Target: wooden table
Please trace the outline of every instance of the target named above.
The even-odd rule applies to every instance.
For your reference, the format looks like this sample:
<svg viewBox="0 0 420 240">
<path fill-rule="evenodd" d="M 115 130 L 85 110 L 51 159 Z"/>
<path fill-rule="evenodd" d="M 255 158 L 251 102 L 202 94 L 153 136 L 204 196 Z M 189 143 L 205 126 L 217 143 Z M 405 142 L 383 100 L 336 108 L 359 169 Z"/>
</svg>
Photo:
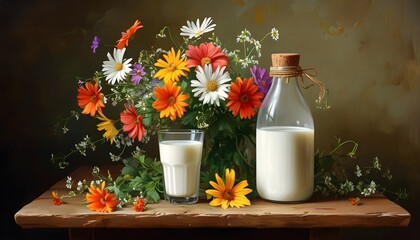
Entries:
<svg viewBox="0 0 420 240">
<path fill-rule="evenodd" d="M 339 228 L 357 228 L 404 227 L 408 226 L 411 216 L 406 210 L 383 196 L 363 198 L 359 206 L 352 206 L 348 199 L 336 200 L 311 200 L 305 203 L 293 204 L 279 204 L 258 199 L 252 200 L 252 205 L 244 208 L 229 208 L 224 210 L 220 207 L 211 207 L 205 199 L 194 205 L 172 205 L 163 200 L 155 204 L 148 204 L 145 212 L 136 212 L 128 206 L 110 213 L 99 213 L 91 211 L 82 205 L 85 195 L 79 195 L 73 198 L 65 198 L 65 204 L 56 207 L 52 202 L 51 191 L 56 189 L 60 194 L 68 192 L 65 188 L 65 178 L 54 185 L 50 189 L 17 212 L 15 218 L 16 223 L 23 228 L 68 228 L 71 239 L 93 239 L 95 235 L 95 230 L 104 229 L 193 229 L 207 228 L 228 229 L 252 228 L 257 229 L 300 228 L 309 229 L 311 239 L 339 239 Z M 89 179 L 92 168 L 81 167 L 71 174 L 73 180 L 77 181 L 84 178 Z"/>
</svg>

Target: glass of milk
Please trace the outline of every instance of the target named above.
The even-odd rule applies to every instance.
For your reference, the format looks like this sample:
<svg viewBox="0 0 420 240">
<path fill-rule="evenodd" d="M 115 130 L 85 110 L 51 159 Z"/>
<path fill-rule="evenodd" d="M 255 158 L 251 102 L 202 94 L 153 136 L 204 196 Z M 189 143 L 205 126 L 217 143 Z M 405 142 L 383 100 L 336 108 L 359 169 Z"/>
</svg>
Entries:
<svg viewBox="0 0 420 240">
<path fill-rule="evenodd" d="M 204 131 L 193 129 L 164 129 L 158 131 L 159 153 L 163 168 L 163 173 L 165 196 L 166 200 L 173 204 L 192 204 L 198 202 L 199 194 L 200 171 L 203 147 Z"/>
</svg>

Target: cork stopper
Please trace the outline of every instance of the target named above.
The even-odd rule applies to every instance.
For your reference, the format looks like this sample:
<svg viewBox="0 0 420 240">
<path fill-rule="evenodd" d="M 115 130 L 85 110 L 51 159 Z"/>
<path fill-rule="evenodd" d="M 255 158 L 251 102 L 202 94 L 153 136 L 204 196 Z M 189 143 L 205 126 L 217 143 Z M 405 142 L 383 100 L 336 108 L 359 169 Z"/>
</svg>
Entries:
<svg viewBox="0 0 420 240">
<path fill-rule="evenodd" d="M 280 67 L 295 66 L 299 66 L 300 54 L 296 53 L 273 53 L 272 56 L 272 66 L 275 67 Z"/>
</svg>

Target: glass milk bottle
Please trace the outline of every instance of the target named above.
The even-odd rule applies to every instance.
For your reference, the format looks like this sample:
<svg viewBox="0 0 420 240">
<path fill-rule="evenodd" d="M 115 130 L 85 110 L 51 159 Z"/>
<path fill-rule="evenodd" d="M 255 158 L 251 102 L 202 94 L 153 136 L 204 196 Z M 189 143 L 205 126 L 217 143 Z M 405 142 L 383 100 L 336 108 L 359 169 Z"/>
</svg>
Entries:
<svg viewBox="0 0 420 240">
<path fill-rule="evenodd" d="M 273 78 L 271 88 L 265 97 L 258 113 L 256 143 L 256 181 L 258 193 L 262 199 L 278 202 L 299 202 L 307 200 L 312 196 L 314 185 L 314 125 L 312 116 L 310 110 L 301 93 L 298 82 L 302 80 L 302 71 L 299 65 L 299 61 L 300 55 L 296 53 L 277 53 L 272 55 L 272 66 L 270 69 L 270 74 Z"/>
</svg>

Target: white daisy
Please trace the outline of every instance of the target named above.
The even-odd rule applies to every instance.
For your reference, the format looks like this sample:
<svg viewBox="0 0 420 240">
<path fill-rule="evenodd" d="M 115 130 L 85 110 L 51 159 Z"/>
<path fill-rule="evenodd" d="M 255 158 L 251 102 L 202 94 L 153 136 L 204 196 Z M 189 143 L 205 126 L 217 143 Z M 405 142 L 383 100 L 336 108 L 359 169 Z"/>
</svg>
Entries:
<svg viewBox="0 0 420 240">
<path fill-rule="evenodd" d="M 109 61 L 104 61 L 102 66 L 104 66 L 102 70 L 106 76 L 106 81 L 111 84 L 115 84 L 115 82 L 120 82 L 120 81 L 124 80 L 125 76 L 131 71 L 131 63 L 128 63 L 132 60 L 131 58 L 124 61 L 123 60 L 123 56 L 125 52 L 125 48 L 121 49 L 118 49 L 114 48 L 113 56 L 113 58 L 109 52 L 107 55 Z"/>
<path fill-rule="evenodd" d="M 273 40 L 277 41 L 279 38 L 279 33 L 277 29 L 276 28 L 272 28 L 271 32 L 271 36 Z"/>
<path fill-rule="evenodd" d="M 225 66 L 220 69 L 220 66 L 213 72 L 211 64 L 205 64 L 204 69 L 200 66 L 197 67 L 196 74 L 197 80 L 192 80 L 191 83 L 192 91 L 195 97 L 200 96 L 199 100 L 206 104 L 215 104 L 218 106 L 220 106 L 219 100 L 225 100 L 227 96 L 228 88 L 231 85 L 226 83 L 231 81 L 231 79 L 228 72 L 224 72 Z"/>
<path fill-rule="evenodd" d="M 207 32 L 213 31 L 216 24 L 211 24 L 213 20 L 209 17 L 204 19 L 201 26 L 199 21 L 201 20 L 197 19 L 196 23 L 188 21 L 187 22 L 187 26 L 182 26 L 180 35 L 189 37 L 189 39 L 196 37 L 196 38 Z"/>
</svg>

